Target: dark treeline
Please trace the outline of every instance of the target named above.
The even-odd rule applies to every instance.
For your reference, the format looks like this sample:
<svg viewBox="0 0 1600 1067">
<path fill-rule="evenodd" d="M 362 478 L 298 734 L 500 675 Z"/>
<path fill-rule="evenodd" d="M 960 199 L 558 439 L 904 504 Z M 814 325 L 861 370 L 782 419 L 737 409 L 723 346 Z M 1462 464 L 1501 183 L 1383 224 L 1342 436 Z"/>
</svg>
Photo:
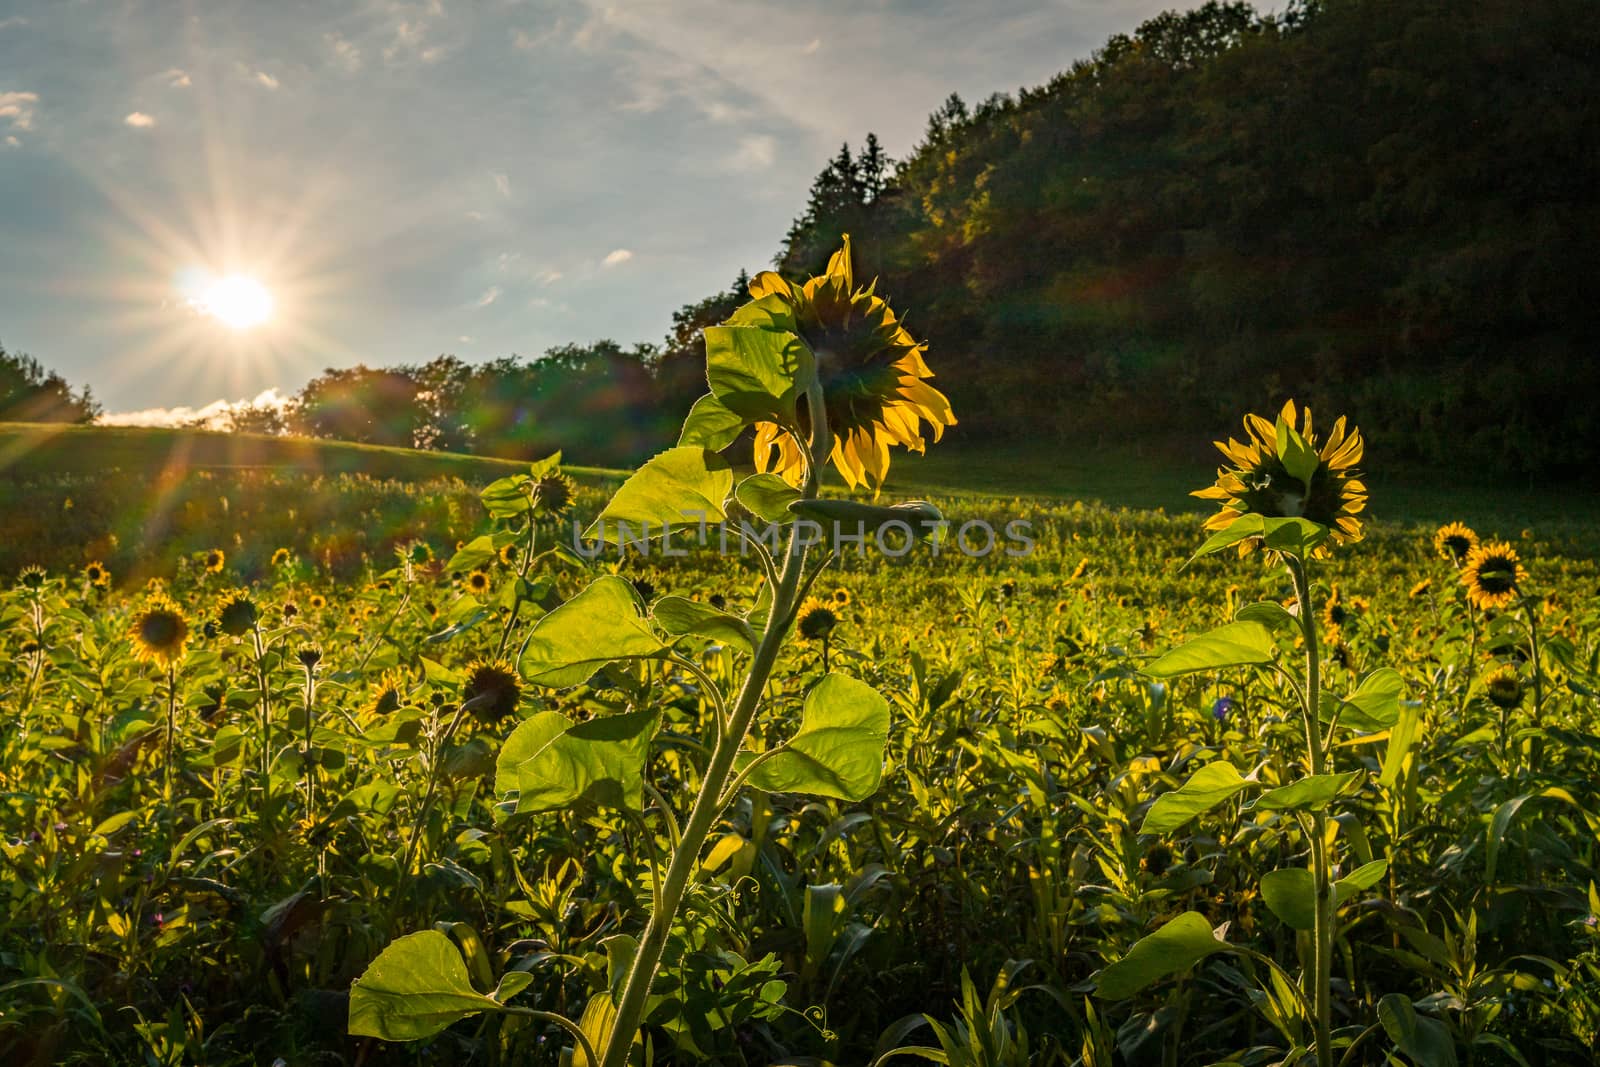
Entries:
<svg viewBox="0 0 1600 1067">
<path fill-rule="evenodd" d="M 921 337 L 967 438 L 1162 439 L 1213 431 L 1291 394 L 1324 409 L 1354 411 L 1384 454 L 1510 472 L 1570 473 L 1600 462 L 1600 361 L 1593 358 L 1600 308 L 1600 23 L 1593 0 L 1305 0 L 1274 16 L 1221 1 L 1152 19 L 1040 87 L 970 105 L 953 95 L 931 117 L 923 140 L 904 161 L 891 161 L 871 134 L 857 150 L 844 145 L 818 176 L 776 260 L 793 277 L 819 271 L 844 232 L 852 235 L 859 277 L 876 277 Z M 672 439 L 680 416 L 703 390 L 699 333 L 740 303 L 743 281 L 677 313 L 665 342 L 626 349 L 608 341 L 557 348 L 542 357 L 467 364 L 449 355 L 409 368 L 331 370 L 306 386 L 288 409 L 239 411 L 235 426 L 518 456 L 564 448 L 576 462 L 630 463 Z"/>
<path fill-rule="evenodd" d="M 87 387 L 76 393 L 62 376 L 45 368 L 37 359 L 24 353 L 9 352 L 0 344 L 0 421 L 85 423 L 93 421 L 102 411 Z"/>
</svg>

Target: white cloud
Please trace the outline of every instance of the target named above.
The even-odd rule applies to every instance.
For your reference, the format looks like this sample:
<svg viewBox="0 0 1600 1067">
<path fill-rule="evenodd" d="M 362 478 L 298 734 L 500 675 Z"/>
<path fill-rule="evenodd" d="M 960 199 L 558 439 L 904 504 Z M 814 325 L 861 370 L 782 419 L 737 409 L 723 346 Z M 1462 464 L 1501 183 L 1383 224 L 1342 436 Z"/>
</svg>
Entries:
<svg viewBox="0 0 1600 1067">
<path fill-rule="evenodd" d="M 4 142 L 8 147 L 18 147 L 21 143 L 19 139 L 13 135 L 7 135 Z"/>
<path fill-rule="evenodd" d="M 130 113 L 125 117 L 124 122 L 129 127 L 144 129 L 156 126 L 156 118 L 144 112 L 135 111 Z"/>
<path fill-rule="evenodd" d="M 503 172 L 491 171 L 490 175 L 494 183 L 497 190 L 502 197 L 509 198 L 511 194 L 511 188 L 509 176 Z"/>
<path fill-rule="evenodd" d="M 0 92 L 0 120 L 7 120 L 11 130 L 26 131 L 31 129 L 34 113 L 34 108 L 39 99 L 38 94 L 32 92 L 14 91 Z"/>
<path fill-rule="evenodd" d="M 605 256 L 602 262 L 603 267 L 613 267 L 625 263 L 633 258 L 634 254 L 630 249 L 620 248 L 614 250 Z"/>
<path fill-rule="evenodd" d="M 480 296 L 476 302 L 476 307 L 481 308 L 487 307 L 499 299 L 503 291 L 500 286 L 491 286 Z"/>
<path fill-rule="evenodd" d="M 182 406 L 149 408 L 135 411 L 103 414 L 97 421 L 100 425 L 123 426 L 177 427 L 199 424 L 208 429 L 228 429 L 230 415 L 237 409 L 253 407 L 270 407 L 282 409 L 292 399 L 273 386 L 252 397 L 230 402 L 221 398 L 199 407 Z"/>
<path fill-rule="evenodd" d="M 741 138 L 737 149 L 728 161 L 731 169 L 742 171 L 754 171 L 768 169 L 776 160 L 777 142 L 774 137 L 767 135 L 753 135 Z"/>
<path fill-rule="evenodd" d="M 815 54 L 820 48 L 822 43 L 820 38 L 813 38 L 809 43 L 802 48 L 802 54 L 809 55 Z"/>
<path fill-rule="evenodd" d="M 538 272 L 534 276 L 535 281 L 544 286 L 548 286 L 559 280 L 563 277 L 563 273 L 556 270 L 547 268 Z"/>
<path fill-rule="evenodd" d="M 335 32 L 324 34 L 324 41 L 335 62 L 347 72 L 352 73 L 359 71 L 362 65 L 362 55 L 360 47 L 350 40 Z"/>
<path fill-rule="evenodd" d="M 170 88 L 189 88 L 192 84 L 192 80 L 189 74 L 180 68 L 171 68 L 161 73 L 160 78 L 164 80 Z"/>
<path fill-rule="evenodd" d="M 275 77 L 263 71 L 257 71 L 254 76 L 256 82 L 268 90 L 275 90 L 279 88 L 280 84 L 279 80 Z"/>
</svg>

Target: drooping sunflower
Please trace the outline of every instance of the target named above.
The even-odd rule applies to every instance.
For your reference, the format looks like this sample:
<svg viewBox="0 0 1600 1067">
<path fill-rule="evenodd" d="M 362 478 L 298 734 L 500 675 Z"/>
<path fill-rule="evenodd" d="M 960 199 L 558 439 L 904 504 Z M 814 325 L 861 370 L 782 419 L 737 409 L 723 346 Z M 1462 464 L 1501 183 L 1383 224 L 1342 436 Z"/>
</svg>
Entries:
<svg viewBox="0 0 1600 1067">
<path fill-rule="evenodd" d="M 1468 601 L 1481 610 L 1496 610 L 1509 604 L 1517 597 L 1517 586 L 1529 577 L 1515 549 L 1506 542 L 1491 542 L 1478 545 L 1470 551 L 1461 570 L 1460 580 L 1467 590 Z"/>
<path fill-rule="evenodd" d="M 83 577 L 93 588 L 104 588 L 108 586 L 110 581 L 110 572 L 100 561 L 94 561 L 84 566 Z"/>
<path fill-rule="evenodd" d="M 532 500 L 535 511 L 541 515 L 558 516 L 565 512 L 572 503 L 576 494 L 576 486 L 570 477 L 558 472 L 550 472 L 534 481 Z"/>
<path fill-rule="evenodd" d="M 849 237 L 831 258 L 825 273 L 797 285 L 772 272 L 763 272 L 750 281 L 749 292 L 756 300 L 775 295 L 793 311 L 799 335 L 813 353 L 833 443 L 831 460 L 849 485 L 880 489 L 890 465 L 889 447 L 898 445 L 919 453 L 925 450 L 924 422 L 936 442 L 956 420 L 947 397 L 927 383 L 934 375 L 922 358 L 927 346 L 913 338 L 884 299 L 874 294 L 875 283 L 858 289 L 854 284 Z M 798 444 L 773 422 L 756 424 L 755 460 L 758 471 L 774 471 L 798 486 L 805 468 Z M 809 431 L 810 420 L 802 409 L 800 429 Z"/>
<path fill-rule="evenodd" d="M 463 689 L 463 704 L 480 720 L 491 723 L 499 722 L 515 711 L 521 698 L 520 679 L 510 664 L 504 660 L 488 661 L 479 660 L 470 666 L 468 679 Z"/>
<path fill-rule="evenodd" d="M 289 549 L 285 547 L 279 547 L 272 554 L 270 562 L 274 568 L 280 568 L 289 564 L 291 560 L 291 554 Z"/>
<path fill-rule="evenodd" d="M 205 553 L 202 563 L 203 569 L 208 573 L 220 573 L 224 568 L 226 559 L 224 551 L 217 549 L 212 549 Z"/>
<path fill-rule="evenodd" d="M 1247 513 L 1270 518 L 1301 517 L 1328 528 L 1332 542 L 1341 545 L 1357 542 L 1364 536 L 1360 515 L 1367 503 L 1367 491 L 1357 468 L 1365 450 L 1361 433 L 1340 417 L 1323 443 L 1314 432 L 1311 409 L 1298 410 L 1292 399 L 1282 407 L 1279 418 L 1303 438 L 1317 458 L 1317 466 L 1305 483 L 1291 475 L 1278 455 L 1277 424 L 1253 413 L 1244 419 L 1248 440 L 1243 443 L 1232 439 L 1214 444 L 1230 463 L 1219 469 L 1215 484 L 1191 494 L 1199 498 L 1220 501 L 1223 508 L 1205 523 L 1206 530 L 1222 530 Z M 1253 550 L 1255 538 L 1240 543 L 1241 555 Z M 1327 544 L 1318 547 L 1316 555 L 1327 556 Z"/>
<path fill-rule="evenodd" d="M 1505 666 L 1487 678 L 1484 684 L 1486 695 L 1492 703 L 1503 710 L 1509 710 L 1518 706 L 1524 698 L 1525 688 L 1518 672 L 1514 666 Z"/>
<path fill-rule="evenodd" d="M 217 615 L 217 622 L 222 632 L 234 637 L 238 637 L 250 632 L 258 621 L 259 613 L 256 605 L 247 592 L 241 589 L 229 594 L 220 605 Z"/>
<path fill-rule="evenodd" d="M 1479 538 L 1473 530 L 1460 522 L 1452 522 L 1441 527 L 1435 532 L 1433 543 L 1437 554 L 1450 561 L 1458 567 L 1462 565 L 1472 550 L 1479 546 Z"/>
<path fill-rule="evenodd" d="M 808 598 L 801 606 L 796 616 L 798 633 L 806 640 L 820 640 L 829 637 L 839 622 L 838 617 L 828 605 L 816 598 Z"/>
<path fill-rule="evenodd" d="M 178 606 L 170 597 L 158 593 L 150 598 L 134 620 L 130 630 L 135 656 L 142 661 L 153 661 L 162 666 L 170 666 L 182 657 L 190 632 L 189 627 Z"/>
</svg>

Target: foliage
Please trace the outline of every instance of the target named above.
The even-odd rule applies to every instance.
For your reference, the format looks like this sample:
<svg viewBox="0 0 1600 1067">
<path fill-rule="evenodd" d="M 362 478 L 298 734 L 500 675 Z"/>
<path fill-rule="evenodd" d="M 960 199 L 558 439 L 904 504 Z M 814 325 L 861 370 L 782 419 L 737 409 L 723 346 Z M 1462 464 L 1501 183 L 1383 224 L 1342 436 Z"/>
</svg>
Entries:
<svg viewBox="0 0 1600 1067">
<path fill-rule="evenodd" d="M 0 344 L 0 421 L 21 421 L 51 423 L 84 423 L 93 421 L 102 411 L 86 385 L 79 393 L 74 393 L 68 383 L 57 372 L 47 371 L 37 359 L 24 353 L 8 351 Z"/>
</svg>

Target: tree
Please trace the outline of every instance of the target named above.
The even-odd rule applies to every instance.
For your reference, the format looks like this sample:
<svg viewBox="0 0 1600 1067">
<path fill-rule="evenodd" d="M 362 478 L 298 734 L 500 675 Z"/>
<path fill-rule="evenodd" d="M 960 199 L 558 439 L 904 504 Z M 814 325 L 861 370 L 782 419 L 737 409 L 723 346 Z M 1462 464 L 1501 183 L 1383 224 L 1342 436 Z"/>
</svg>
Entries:
<svg viewBox="0 0 1600 1067">
<path fill-rule="evenodd" d="M 24 353 L 10 353 L 0 344 L 0 421 L 91 423 L 98 417 L 102 410 L 87 386 L 75 394 L 67 382 L 56 371 L 47 371 L 37 359 Z"/>
<path fill-rule="evenodd" d="M 308 435 L 390 446 L 415 447 L 419 430 L 427 423 L 417 399 L 423 388 L 407 369 L 372 369 L 360 364 L 353 368 L 326 370 L 323 375 L 311 381 L 296 395 L 290 422 L 299 431 Z"/>
</svg>

